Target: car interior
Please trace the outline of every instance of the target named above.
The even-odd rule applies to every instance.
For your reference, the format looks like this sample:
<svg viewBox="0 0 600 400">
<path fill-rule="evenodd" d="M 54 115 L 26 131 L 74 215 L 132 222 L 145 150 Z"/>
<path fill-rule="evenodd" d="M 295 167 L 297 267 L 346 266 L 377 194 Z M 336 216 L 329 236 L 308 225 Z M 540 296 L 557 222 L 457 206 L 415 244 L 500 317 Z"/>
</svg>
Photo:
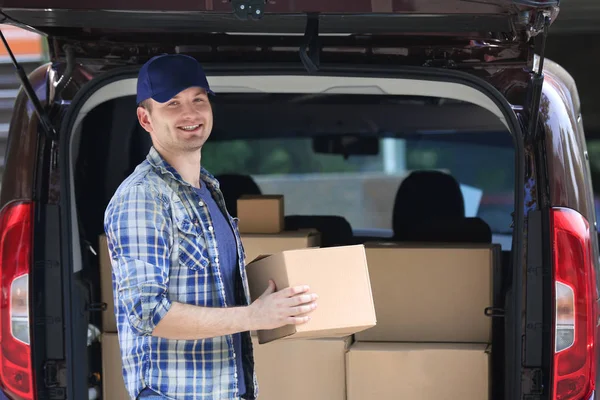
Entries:
<svg viewBox="0 0 600 400">
<path fill-rule="evenodd" d="M 213 99 L 214 129 L 203 151 L 202 164 L 219 180 L 229 214 L 237 216 L 237 201 L 242 195 L 283 194 L 285 198 L 285 230 L 314 229 L 321 233 L 321 247 L 339 246 L 377 242 L 415 244 L 442 247 L 450 245 L 476 246 L 495 243 L 502 247 L 501 265 L 494 271 L 494 306 L 499 308 L 510 285 L 511 226 L 514 197 L 514 152 L 511 134 L 499 116 L 475 103 L 444 97 L 386 94 L 308 93 L 273 93 L 242 91 L 217 92 Z M 104 210 L 118 186 L 144 159 L 151 145 L 150 137 L 139 125 L 135 112 L 135 96 L 131 92 L 101 101 L 79 116 L 81 123 L 72 138 L 73 189 L 77 229 L 82 251 L 80 268 L 74 271 L 90 290 L 90 303 L 101 303 L 99 282 L 98 237 L 104 233 Z M 503 373 L 504 322 L 492 319 L 492 376 L 501 377 Z M 100 343 L 90 344 L 90 369 L 99 373 L 102 369 Z M 503 196 L 509 200 L 499 208 L 486 208 L 486 199 Z M 89 325 L 101 326 L 102 313 L 90 313 Z M 494 388 L 494 397 L 502 398 L 503 388 Z M 493 170 L 506 169 L 503 176 L 494 176 Z M 400 153 L 405 161 L 397 161 Z"/>
</svg>

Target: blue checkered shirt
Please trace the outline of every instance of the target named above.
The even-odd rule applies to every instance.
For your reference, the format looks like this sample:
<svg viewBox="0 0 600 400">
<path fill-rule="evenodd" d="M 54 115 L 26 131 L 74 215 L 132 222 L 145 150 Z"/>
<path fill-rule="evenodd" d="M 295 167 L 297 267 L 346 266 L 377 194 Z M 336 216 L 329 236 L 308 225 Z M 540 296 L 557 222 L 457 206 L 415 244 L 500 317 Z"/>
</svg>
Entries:
<svg viewBox="0 0 600 400">
<path fill-rule="evenodd" d="M 152 147 L 147 157 L 118 188 L 106 209 L 104 224 L 112 266 L 114 302 L 125 384 L 131 397 L 135 398 L 144 387 L 149 387 L 170 399 L 234 399 L 239 397 L 235 357 L 242 357 L 247 391 L 244 398 L 255 399 L 258 392 L 249 331 L 242 333 L 242 354 L 235 354 L 232 335 L 200 340 L 173 340 L 152 336 L 152 331 L 169 310 L 173 302 L 209 307 L 227 307 L 225 289 L 219 267 L 215 232 L 211 225 L 207 206 L 198 201 L 193 189 Z M 224 200 L 217 180 L 202 167 L 201 178 L 232 225 L 236 241 L 240 274 L 235 284 L 237 305 L 246 305 L 250 303 L 244 260 L 244 251 L 235 219 L 226 212 Z"/>
</svg>

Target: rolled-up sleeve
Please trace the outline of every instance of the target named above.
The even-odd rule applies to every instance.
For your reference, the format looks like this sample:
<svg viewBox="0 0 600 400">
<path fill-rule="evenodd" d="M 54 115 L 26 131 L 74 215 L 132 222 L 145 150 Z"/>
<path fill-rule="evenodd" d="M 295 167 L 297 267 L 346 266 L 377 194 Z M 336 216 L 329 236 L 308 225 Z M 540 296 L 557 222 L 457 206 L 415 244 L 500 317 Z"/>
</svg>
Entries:
<svg viewBox="0 0 600 400">
<path fill-rule="evenodd" d="M 115 304 L 118 309 L 117 321 L 121 320 L 119 313 L 123 314 L 135 335 L 151 335 L 155 327 L 170 309 L 171 303 L 168 297 L 168 287 L 170 263 L 170 251 L 172 244 L 171 222 L 168 211 L 168 205 L 154 188 L 140 185 L 131 187 L 112 199 L 105 213 L 105 230 L 112 264 L 113 278 L 113 289 Z"/>
</svg>

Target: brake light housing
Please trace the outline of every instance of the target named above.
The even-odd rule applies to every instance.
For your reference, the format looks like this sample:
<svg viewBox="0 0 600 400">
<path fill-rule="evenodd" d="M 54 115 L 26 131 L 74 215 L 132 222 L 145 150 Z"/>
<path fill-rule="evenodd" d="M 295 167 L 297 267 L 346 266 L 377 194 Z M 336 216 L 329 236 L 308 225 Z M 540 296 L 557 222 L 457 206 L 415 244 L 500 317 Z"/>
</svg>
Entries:
<svg viewBox="0 0 600 400">
<path fill-rule="evenodd" d="M 579 213 L 571 209 L 563 208 L 552 208 L 550 212 L 550 224 L 552 243 L 553 279 L 553 305 L 554 309 L 553 332 L 552 400 L 587 400 L 595 388 L 595 375 L 596 371 L 595 346 L 597 311 L 596 302 L 597 298 L 596 281 L 589 222 Z"/>
<path fill-rule="evenodd" d="M 15 400 L 33 400 L 35 391 L 31 356 L 29 287 L 30 283 L 29 278 L 31 270 L 33 235 L 32 227 L 33 213 L 33 204 L 29 202 L 13 202 L 6 205 L 0 212 L 0 363 L 0 385 L 3 391 Z"/>
</svg>

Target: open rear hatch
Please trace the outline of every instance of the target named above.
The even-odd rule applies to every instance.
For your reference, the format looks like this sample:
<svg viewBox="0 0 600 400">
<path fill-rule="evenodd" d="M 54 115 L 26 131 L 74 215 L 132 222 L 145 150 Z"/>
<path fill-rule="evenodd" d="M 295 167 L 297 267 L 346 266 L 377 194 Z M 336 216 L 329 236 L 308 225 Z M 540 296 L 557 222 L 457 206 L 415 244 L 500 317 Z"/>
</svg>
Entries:
<svg viewBox="0 0 600 400">
<path fill-rule="evenodd" d="M 316 1 L 272 0 L 208 0 L 202 1 L 180 0 L 165 2 L 148 2 L 141 0 L 114 0 L 99 2 L 87 0 L 56 0 L 48 2 L 41 0 L 5 0 L 0 3 L 4 15 L 13 20 L 47 33 L 52 33 L 59 29 L 88 30 L 99 29 L 131 31 L 142 30 L 157 32 L 165 31 L 244 32 L 303 32 L 307 13 L 318 13 L 321 17 L 323 33 L 455 32 L 490 32 L 500 34 L 535 33 L 535 14 L 543 10 L 553 13 L 558 0 L 497 0 L 479 1 L 448 0 L 442 2 L 434 0 L 358 0 L 354 1 L 334 0 L 323 2 Z"/>
<path fill-rule="evenodd" d="M 531 63 L 531 53 L 525 50 L 531 38 L 543 32 L 546 16 L 551 22 L 557 14 L 557 0 L 536 1 L 526 0 L 491 0 L 483 2 L 456 0 L 439 1 L 433 0 L 402 1 L 398 0 L 319 1 L 301 2 L 290 0 L 207 0 L 203 1 L 177 0 L 157 3 L 138 0 L 116 0 L 100 2 L 85 0 L 1 0 L 0 7 L 5 22 L 42 32 L 52 38 L 51 53 L 60 58 L 65 43 L 77 44 L 80 58 L 102 58 L 104 62 L 136 62 L 138 57 L 124 56 L 125 49 L 117 49 L 115 43 L 127 44 L 142 58 L 153 53 L 178 50 L 190 50 L 213 52 L 215 46 L 254 44 L 248 35 L 273 34 L 299 35 L 293 40 L 288 36 L 277 35 L 263 44 L 271 48 L 296 44 L 307 31 L 319 34 L 324 47 L 349 47 L 371 45 L 370 40 L 377 40 L 374 44 L 384 47 L 402 44 L 404 39 L 398 40 L 398 33 L 414 39 L 420 36 L 421 42 L 412 42 L 412 48 L 419 43 L 428 47 L 428 54 L 414 54 L 410 49 L 403 55 L 422 65 L 429 58 L 437 61 L 446 58 L 456 63 L 471 63 L 482 61 L 493 64 L 498 62 Z M 441 37 L 452 38 L 457 51 L 452 55 L 437 50 Z"/>
<path fill-rule="evenodd" d="M 208 0 L 202 1 L 178 0 L 158 3 L 139 0 L 115 0 L 99 2 L 88 0 L 0 0 L 0 11 L 5 23 L 36 31 L 48 37 L 51 58 L 59 71 L 69 71 L 69 60 L 85 65 L 86 71 L 93 75 L 111 68 L 128 65 L 139 65 L 154 55 L 164 53 L 184 53 L 196 56 L 206 64 L 239 62 L 260 64 L 282 62 L 303 66 L 308 72 L 325 71 L 328 65 L 375 65 L 433 67 L 467 71 L 485 80 L 497 89 L 513 105 L 523 107 L 532 116 L 530 128 L 536 122 L 542 81 L 543 49 L 548 27 L 558 14 L 558 0 L 491 0 L 479 1 L 449 0 L 441 2 L 436 0 L 375 0 L 308 2 L 289 0 Z M 522 85 L 512 85 L 516 81 L 524 82 L 526 91 Z"/>
<path fill-rule="evenodd" d="M 540 106 L 544 42 L 550 25 L 557 15 L 558 0 L 491 0 L 487 1 L 435 0 L 332 0 L 328 1 L 258 0 L 206 1 L 174 0 L 161 2 L 138 0 L 113 0 L 100 2 L 88 0 L 0 0 L 0 10 L 5 22 L 48 35 L 52 61 L 59 74 L 70 74 L 75 61 L 92 75 L 118 67 L 139 65 L 155 54 L 179 52 L 197 56 L 209 70 L 224 70 L 238 68 L 243 64 L 245 73 L 252 74 L 253 69 L 280 71 L 287 69 L 304 73 L 331 73 L 355 72 L 360 68 L 386 68 L 388 74 L 405 67 L 429 67 L 443 74 L 461 71 L 479 78 L 495 89 L 509 112 L 517 112 L 521 125 L 516 128 L 524 136 L 534 134 Z M 506 350 L 512 353 L 512 368 L 505 384 L 505 399 L 534 399 L 545 392 L 540 338 L 542 315 L 528 308 L 523 294 L 533 282 L 525 282 L 520 269 L 514 267 L 513 280 L 515 298 L 508 312 L 515 316 L 514 346 Z M 523 193 L 518 193 L 520 206 L 515 211 L 516 244 L 523 240 Z M 21 72 L 24 84 L 40 116 L 46 121 L 45 111 Z M 522 251 L 517 249 L 512 257 L 516 266 L 522 263 Z M 47 130 L 51 139 L 55 139 L 55 129 L 50 126 Z M 526 319 L 521 326 L 521 314 Z"/>
</svg>

